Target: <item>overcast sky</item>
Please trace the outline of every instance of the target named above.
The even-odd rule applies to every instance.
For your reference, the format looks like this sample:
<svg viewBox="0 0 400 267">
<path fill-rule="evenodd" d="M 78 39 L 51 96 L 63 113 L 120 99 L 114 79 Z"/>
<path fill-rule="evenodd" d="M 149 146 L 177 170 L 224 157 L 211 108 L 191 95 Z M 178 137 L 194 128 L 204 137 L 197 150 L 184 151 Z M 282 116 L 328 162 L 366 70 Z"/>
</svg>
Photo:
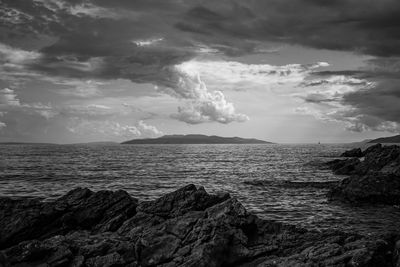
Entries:
<svg viewBox="0 0 400 267">
<path fill-rule="evenodd" d="M 394 0 L 183 0 L 0 0 L 0 141 L 56 142 L 61 143 L 96 141 L 118 141 L 172 134 L 200 133 L 227 136 L 253 137 L 275 142 L 348 142 L 400 133 L 400 1 Z"/>
</svg>

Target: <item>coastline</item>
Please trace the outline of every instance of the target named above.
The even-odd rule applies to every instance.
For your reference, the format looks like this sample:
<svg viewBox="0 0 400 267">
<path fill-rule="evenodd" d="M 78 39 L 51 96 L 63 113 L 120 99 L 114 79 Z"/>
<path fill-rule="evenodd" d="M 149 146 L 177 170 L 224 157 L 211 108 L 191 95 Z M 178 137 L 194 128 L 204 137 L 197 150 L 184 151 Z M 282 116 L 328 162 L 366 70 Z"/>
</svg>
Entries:
<svg viewBox="0 0 400 267">
<path fill-rule="evenodd" d="M 365 234 L 330 229 L 322 230 L 307 229 L 294 225 L 258 217 L 250 212 L 235 198 L 226 193 L 210 194 L 203 188 L 190 184 L 154 200 L 141 201 L 122 190 L 115 191 L 103 190 L 94 192 L 86 188 L 77 188 L 52 201 L 43 201 L 38 198 L 16 198 L 4 197 L 0 198 L 0 266 L 184 266 L 350 266 L 399 266 L 400 242 L 400 232 Z M 286 182 L 281 185 L 289 188 L 301 186 L 329 188 L 328 198 L 354 204 L 367 202 L 368 198 L 349 197 L 349 193 L 361 191 L 348 190 L 344 185 L 352 185 L 351 190 L 358 186 L 359 181 L 372 173 L 377 180 L 387 182 L 388 165 L 393 175 L 398 175 L 398 157 L 399 147 L 384 147 L 377 144 L 364 151 L 353 149 L 342 154 L 343 159 L 338 159 L 328 163 L 332 171 L 347 175 L 339 184 L 329 181 L 323 184 Z"/>
<path fill-rule="evenodd" d="M 53 202 L 41 202 L 37 200 L 13 200 L 5 198 L 1 199 L 0 260 L 3 266 L 196 266 L 369 266 L 392 266 L 398 260 L 399 248 L 396 244 L 400 239 L 399 233 L 382 236 L 365 236 L 337 231 L 311 231 L 294 226 L 268 220 L 263 220 L 247 212 L 241 203 L 227 194 L 210 195 L 201 187 L 188 185 L 155 200 L 139 202 L 124 191 L 103 191 L 93 192 L 87 189 L 77 188 Z"/>
</svg>

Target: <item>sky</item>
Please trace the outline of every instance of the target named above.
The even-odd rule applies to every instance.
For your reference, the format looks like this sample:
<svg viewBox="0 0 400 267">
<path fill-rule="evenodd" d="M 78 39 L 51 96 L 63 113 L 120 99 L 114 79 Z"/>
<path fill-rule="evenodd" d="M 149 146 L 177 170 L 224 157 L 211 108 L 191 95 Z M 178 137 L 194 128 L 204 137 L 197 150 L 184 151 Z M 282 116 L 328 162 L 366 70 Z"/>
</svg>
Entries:
<svg viewBox="0 0 400 267">
<path fill-rule="evenodd" d="M 69 143 L 103 141 L 122 141 L 139 138 L 157 137 L 167 134 L 199 134 L 248 137 L 283 143 L 350 142 L 398 134 L 400 130 L 400 1 L 394 0 L 171 0 L 0 0 L 0 142 L 38 142 Z"/>
</svg>

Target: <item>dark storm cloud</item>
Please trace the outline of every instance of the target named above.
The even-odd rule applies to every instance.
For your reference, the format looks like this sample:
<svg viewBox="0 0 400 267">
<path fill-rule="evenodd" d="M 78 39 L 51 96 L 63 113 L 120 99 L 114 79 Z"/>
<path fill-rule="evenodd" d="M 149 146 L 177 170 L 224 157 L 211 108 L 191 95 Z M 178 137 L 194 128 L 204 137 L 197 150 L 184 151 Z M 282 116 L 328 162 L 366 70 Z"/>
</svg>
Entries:
<svg viewBox="0 0 400 267">
<path fill-rule="evenodd" d="M 344 96 L 343 103 L 351 106 L 356 109 L 357 113 L 367 115 L 371 117 L 380 118 L 379 122 L 386 121 L 396 122 L 400 124 L 400 79 L 388 79 L 377 83 L 377 85 L 371 88 L 350 93 Z M 371 127 L 376 127 L 376 125 L 367 125 Z"/>
<path fill-rule="evenodd" d="M 353 107 L 355 111 L 378 119 L 398 122 L 399 112 L 397 106 L 400 73 L 399 69 L 400 43 L 400 0 L 258 0 L 245 1 L 237 0 L 112 0 L 34 0 L 1 0 L 0 32 L 1 42 L 11 47 L 27 50 L 37 50 L 41 55 L 23 65 L 26 69 L 52 76 L 60 76 L 76 78 L 127 79 L 139 83 L 149 83 L 172 88 L 177 87 L 181 78 L 174 68 L 175 65 L 201 54 L 201 49 L 227 55 L 231 57 L 260 52 L 264 41 L 288 44 L 296 44 L 314 48 L 347 51 L 374 56 L 368 69 L 357 71 L 314 72 L 321 79 L 310 82 L 309 86 L 320 86 L 329 83 L 328 77 L 337 75 L 367 80 L 375 83 L 374 88 L 366 86 L 364 90 L 347 94 L 343 100 L 345 104 Z M 331 102 L 318 95 L 314 95 L 305 101 L 318 102 Z M 351 86 L 352 80 L 345 84 Z"/>
<path fill-rule="evenodd" d="M 121 62 L 121 68 L 128 66 L 127 62 L 144 66 L 153 66 L 155 72 L 174 63 L 196 56 L 198 45 L 203 45 L 230 56 L 234 56 L 257 52 L 257 46 L 264 41 L 298 44 L 318 48 L 352 51 L 379 56 L 400 55 L 400 2 L 393 0 L 373 1 L 369 0 L 331 1 L 293 0 L 247 1 L 181 1 L 173 0 L 169 1 L 153 0 L 129 1 L 79 0 L 73 1 L 51 0 L 24 1 L 20 0 L 1 1 L 5 8 L 19 12 L 16 16 L 21 20 L 2 19 L 2 31 L 6 36 L 5 42 L 10 45 L 21 35 L 28 33 L 32 35 L 31 39 L 40 38 L 39 33 L 53 36 L 56 40 L 42 48 L 43 61 L 33 66 L 41 70 L 45 69 L 49 62 L 56 61 L 61 69 L 57 70 L 54 65 L 49 71 L 54 70 L 57 75 L 69 69 L 69 63 L 62 69 L 60 56 L 72 56 L 82 63 L 92 57 L 100 57 L 105 58 L 104 62 L 112 62 L 111 67 L 115 68 L 115 62 Z M 155 38 L 165 38 L 158 46 L 134 47 L 133 40 Z M 12 26 L 13 33 L 6 30 Z M 136 56 L 143 52 L 146 56 Z M 132 77 L 140 76 L 140 72 Z"/>
<path fill-rule="evenodd" d="M 332 98 L 332 95 L 316 94 L 308 94 L 302 98 L 307 103 L 324 104 L 331 102 L 336 105 L 343 107 L 340 111 L 330 114 L 330 118 L 339 121 L 344 121 L 348 125 L 347 129 L 354 131 L 363 131 L 367 130 L 386 131 L 397 133 L 400 131 L 400 59 L 393 57 L 391 58 L 377 58 L 370 60 L 368 65 L 364 70 L 358 71 L 340 71 L 318 72 L 313 73 L 314 79 L 303 83 L 303 86 L 311 88 L 321 86 L 328 88 L 331 86 L 348 86 L 351 88 L 360 88 L 343 94 L 337 94 L 337 97 Z M 341 77 L 336 80 L 331 77 Z"/>
<path fill-rule="evenodd" d="M 40 38 L 40 34 L 53 35 L 55 40 L 40 49 L 41 56 L 37 61 L 26 66 L 27 68 L 50 75 L 80 78 L 92 78 L 113 79 L 122 78 L 129 79 L 135 82 L 147 82 L 159 84 L 163 84 L 170 79 L 171 73 L 170 66 L 192 58 L 195 54 L 189 42 L 184 39 L 179 41 L 168 28 L 168 23 L 163 22 L 164 19 L 169 20 L 168 15 L 174 7 L 172 1 L 169 5 L 163 4 L 163 1 L 113 1 L 113 5 L 109 6 L 110 1 L 76 1 L 72 2 L 56 0 L 52 1 L 4 1 L 6 6 L 21 16 L 29 18 L 21 23 L 2 22 L 12 24 L 16 37 L 8 36 L 6 44 L 13 45 L 18 41 L 17 34 L 24 35 L 27 27 L 31 34 L 37 34 L 30 39 Z M 146 47 L 141 47 L 135 43 L 135 40 L 145 40 L 168 35 L 161 45 L 150 45 Z M 49 21 L 42 20 L 42 16 L 47 16 Z M 129 8 L 131 13 L 122 10 Z M 119 16 L 119 11 L 126 16 Z"/>
<path fill-rule="evenodd" d="M 177 28 L 196 33 L 207 33 L 212 36 L 218 34 L 227 38 L 235 39 L 244 38 L 261 41 L 265 40 L 304 45 L 317 48 L 352 51 L 374 55 L 383 56 L 400 55 L 400 37 L 399 33 L 400 21 L 400 2 L 395 0 L 373 1 L 369 0 L 365 1 L 356 0 L 342 1 L 270 0 L 272 1 L 221 1 L 217 4 L 213 1 L 202 1 L 201 5 L 194 7 L 186 12 L 183 20 L 177 24 Z"/>
</svg>

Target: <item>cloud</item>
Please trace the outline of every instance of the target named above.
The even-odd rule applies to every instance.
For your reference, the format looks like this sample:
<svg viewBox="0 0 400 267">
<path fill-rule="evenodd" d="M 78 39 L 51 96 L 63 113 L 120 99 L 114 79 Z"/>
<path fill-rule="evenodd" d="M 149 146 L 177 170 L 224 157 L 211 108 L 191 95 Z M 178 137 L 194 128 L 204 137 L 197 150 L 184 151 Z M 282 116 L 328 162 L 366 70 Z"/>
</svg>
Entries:
<svg viewBox="0 0 400 267">
<path fill-rule="evenodd" d="M 64 104 L 56 106 L 50 104 L 21 102 L 14 90 L 6 88 L 0 91 L 0 108 L 1 126 L 0 139 L 5 140 L 36 141 L 56 140 L 56 142 L 75 142 L 85 140 L 105 140 L 122 141 L 128 138 L 145 137 L 151 137 L 158 136 L 162 134 L 157 128 L 139 119 L 131 119 L 134 110 L 129 110 L 121 104 L 119 108 L 98 103 L 94 103 L 85 105 L 79 104 Z M 129 119 L 133 124 L 126 123 Z"/>
<path fill-rule="evenodd" d="M 202 1 L 201 5 L 191 7 L 176 25 L 177 28 L 183 31 L 202 36 L 202 39 L 214 40 L 212 36 L 220 36 L 220 41 L 231 47 L 240 47 L 245 51 L 244 40 L 263 41 L 273 41 L 282 43 L 299 44 L 310 47 L 335 50 L 352 51 L 359 53 L 382 56 L 400 55 L 398 32 L 400 4 L 395 0 L 371 1 L 352 0 L 346 1 L 332 1 L 327 5 L 326 1 L 280 0 L 263 1 L 220 1 L 218 5 L 211 1 Z M 377 37 L 372 40 L 370 36 Z"/>
<path fill-rule="evenodd" d="M 236 90 L 246 90 L 257 86 L 271 89 L 274 85 L 291 84 L 295 86 L 302 82 L 313 70 L 330 65 L 325 62 L 321 62 L 306 65 L 294 64 L 279 66 L 264 64 L 245 64 L 240 62 L 215 60 L 214 61 L 193 59 L 174 66 L 172 70 L 173 78 L 168 81 L 165 86 L 158 87 L 158 90 L 169 94 L 183 100 L 185 105 L 178 107 L 178 113 L 172 114 L 172 118 L 180 120 L 190 124 L 195 124 L 207 122 L 217 122 L 225 124 L 233 122 L 246 122 L 249 118 L 247 115 L 236 112 L 233 103 L 228 102 L 225 96 L 221 90 L 233 89 Z M 214 90 L 208 90 L 205 80 Z"/>
<path fill-rule="evenodd" d="M 312 64 L 292 64 L 279 66 L 266 64 L 247 64 L 234 61 L 210 60 L 194 60 L 184 62 L 176 66 L 179 71 L 194 76 L 198 73 L 206 80 L 208 84 L 225 89 L 245 90 L 256 85 L 261 86 L 264 88 L 270 88 L 275 85 L 292 83 L 291 84 L 296 85 L 304 80 L 314 70 L 321 67 L 326 67 L 330 65 L 325 62 L 320 62 Z"/>
<path fill-rule="evenodd" d="M 220 91 L 209 91 L 205 83 L 202 81 L 198 72 L 179 65 L 174 67 L 177 69 L 175 73 L 177 81 L 176 83 L 170 83 L 168 87 L 161 87 L 159 90 L 184 100 L 185 106 L 178 107 L 178 113 L 171 116 L 171 117 L 185 122 L 191 124 L 195 124 L 207 122 L 217 122 L 225 124 L 233 122 L 243 122 L 249 120 L 248 116 L 236 112 L 233 104 L 226 100 L 224 94 Z"/>
<path fill-rule="evenodd" d="M 207 122 L 217 122 L 221 123 L 226 124 L 233 122 L 244 122 L 250 119 L 245 114 L 236 113 L 233 104 L 226 101 L 224 96 L 222 92 L 216 91 L 208 96 L 207 99 L 188 102 L 186 106 L 182 107 L 178 107 L 178 114 L 172 114 L 171 117 L 180 120 L 189 124 L 197 124 Z"/>
<path fill-rule="evenodd" d="M 137 83 L 158 85 L 159 91 L 178 98 L 181 103 L 176 114 L 171 117 L 190 123 L 246 121 L 247 116 L 236 111 L 233 104 L 227 98 L 226 90 L 247 90 L 251 87 L 285 90 L 273 93 L 294 97 L 323 117 L 353 125 L 350 129 L 394 129 L 392 123 L 399 123 L 394 114 L 399 114 L 395 104 L 398 93 L 399 62 L 397 58 L 400 54 L 399 20 L 400 2 L 396 0 L 375 1 L 371 0 L 326 1 L 300 0 L 241 1 L 237 0 L 205 1 L 145 0 L 136 1 L 76 0 L 72 1 L 56 0 L 43 0 L 25 1 L 3 0 L 0 9 L 1 35 L 0 54 L 0 72 L 5 83 L 4 87 L 15 88 L 27 80 L 46 80 L 66 89 L 57 91 L 64 96 L 88 99 L 102 95 L 98 88 L 104 80 L 124 79 Z M 370 69 L 358 71 L 320 71 L 319 67 L 327 67 L 324 63 L 308 65 L 291 64 L 280 66 L 264 64 L 247 64 L 236 62 L 234 57 L 253 54 L 274 52 L 282 45 L 300 45 L 313 48 L 346 51 L 373 56 Z M 1 92 L 0 101 L 8 107 L 7 111 L 31 113 L 48 120 L 57 116 L 80 116 L 93 119 L 102 116 L 108 118 L 116 115 L 97 108 L 78 108 L 74 111 L 49 105 L 21 103 L 14 92 Z M 208 57 L 214 60 L 197 60 Z"/>
<path fill-rule="evenodd" d="M 0 121 L 0 131 L 3 127 L 4 129 L 7 125 L 3 122 Z"/>
<path fill-rule="evenodd" d="M 375 86 L 347 94 L 343 97 L 343 103 L 354 108 L 358 114 L 362 114 L 359 121 L 368 128 L 373 129 L 382 129 L 394 132 L 400 132 L 400 104 L 400 79 L 388 79 L 388 80 L 377 82 Z"/>
<path fill-rule="evenodd" d="M 135 44 L 140 47 L 147 46 L 149 46 L 157 43 L 162 41 L 164 39 L 162 38 L 157 38 L 153 39 L 141 40 L 137 40 L 131 41 Z"/>
<path fill-rule="evenodd" d="M 66 88 L 64 89 L 59 89 L 58 88 L 57 93 L 68 96 L 72 96 L 82 98 L 87 98 L 101 95 L 101 91 L 99 90 L 99 86 L 103 84 L 102 82 L 92 80 L 70 79 L 51 79 L 51 82 L 58 85 L 66 86 Z"/>
<path fill-rule="evenodd" d="M 31 62 L 41 57 L 40 53 L 33 51 L 28 51 L 16 48 L 0 43 L 0 61 L 2 64 L 6 64 L 6 66 L 13 66 L 18 68 L 19 66 L 30 63 Z"/>
<path fill-rule="evenodd" d="M 398 103 L 400 102 L 400 78 L 391 77 L 395 68 L 390 68 L 390 72 L 382 70 L 375 73 L 368 71 L 368 75 L 361 75 L 362 76 L 367 76 L 369 80 L 340 75 L 333 75 L 325 79 L 311 79 L 301 84 L 304 88 L 310 89 L 304 92 L 293 95 L 304 100 L 304 106 L 296 111 L 305 114 L 309 114 L 319 119 L 331 121 L 343 122 L 347 130 L 358 132 L 367 131 L 375 131 L 400 132 L 400 120 L 398 115 L 400 114 L 400 107 Z M 354 74 L 360 76 L 359 72 Z"/>
<path fill-rule="evenodd" d="M 14 90 L 7 88 L 5 88 L 0 90 L 0 105 L 6 105 L 15 106 L 19 106 L 20 104 L 20 102 L 15 93 Z"/>
<path fill-rule="evenodd" d="M 142 120 L 140 120 L 136 125 L 136 126 L 139 130 L 141 134 L 141 136 L 150 137 L 154 137 L 161 136 L 163 133 L 154 126 L 152 125 L 147 124 Z"/>
<path fill-rule="evenodd" d="M 155 126 L 149 125 L 142 121 L 140 121 L 133 125 L 128 125 L 117 122 L 107 120 L 105 121 L 93 121 L 77 119 L 70 121 L 70 122 L 67 128 L 70 132 L 79 136 L 92 137 L 97 138 L 97 140 L 123 140 L 130 139 L 134 138 L 155 137 L 162 135 L 162 132 L 158 130 Z"/>
</svg>

